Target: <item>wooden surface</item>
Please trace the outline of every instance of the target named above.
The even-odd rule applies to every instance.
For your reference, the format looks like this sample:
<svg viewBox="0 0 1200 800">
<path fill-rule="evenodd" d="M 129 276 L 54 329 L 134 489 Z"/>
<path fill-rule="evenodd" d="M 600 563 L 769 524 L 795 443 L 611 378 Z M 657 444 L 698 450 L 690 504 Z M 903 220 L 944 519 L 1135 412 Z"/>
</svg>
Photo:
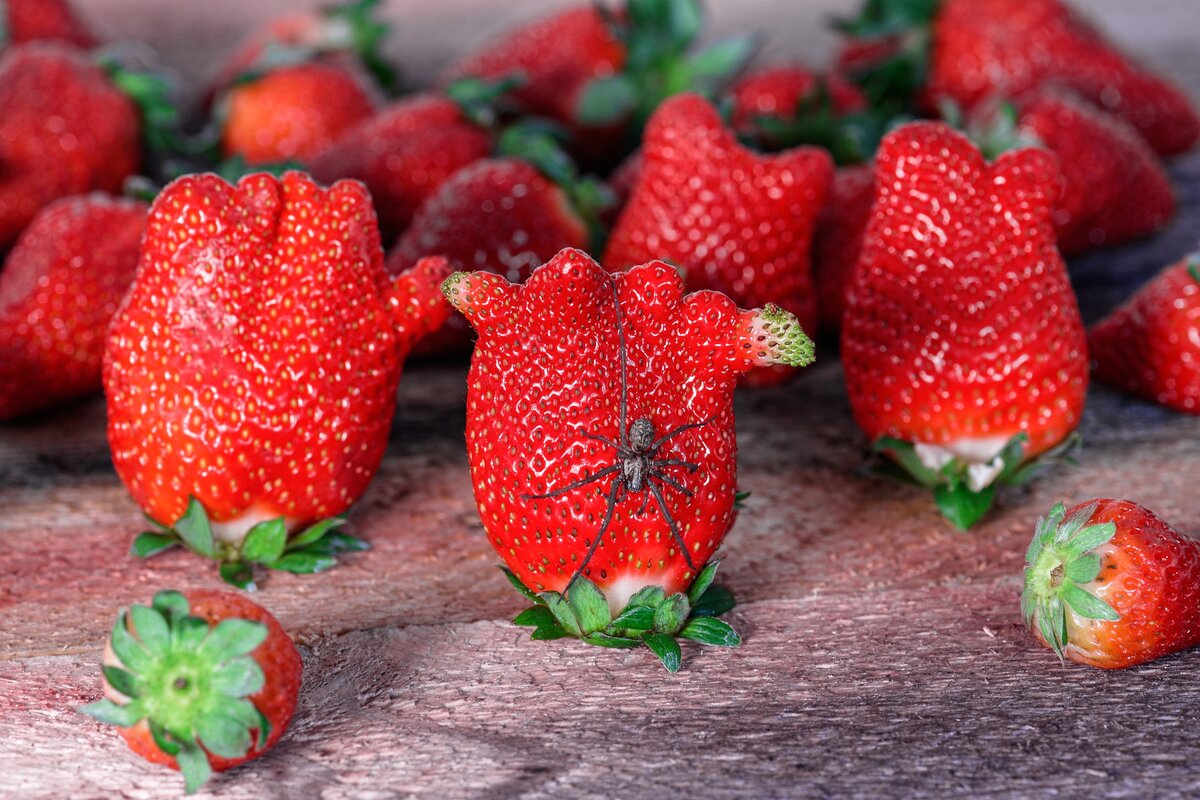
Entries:
<svg viewBox="0 0 1200 800">
<path fill-rule="evenodd" d="M 1023 632 L 1017 602 L 1023 553 L 1035 517 L 1054 503 L 1112 494 L 1142 502 L 1183 528 L 1199 531 L 1200 422 L 1095 388 L 1088 399 L 1081 467 L 1051 472 L 1028 490 L 1008 493 L 991 520 L 969 535 L 952 532 L 921 493 L 854 477 L 864 443 L 850 420 L 836 357 L 826 344 L 810 376 L 790 387 L 738 396 L 741 485 L 755 493 L 727 542 L 722 577 L 742 602 L 731 618 L 746 640 L 737 651 L 685 647 L 685 670 L 672 678 L 645 651 L 606 651 L 571 642 L 537 643 L 506 622 L 522 605 L 496 569 L 473 506 L 462 441 L 465 364 L 412 367 L 403 378 L 391 446 L 377 478 L 352 515 L 354 529 L 374 546 L 325 576 L 273 576 L 257 596 L 299 641 L 307 667 L 293 730 L 270 755 L 213 781 L 210 795 L 225 798 L 611 798 L 1084 797 L 1143 798 L 1200 795 L 1200 652 L 1187 653 L 1119 674 L 1061 665 Z M 0 798 L 159 798 L 179 795 L 181 779 L 134 757 L 114 734 L 72 710 L 99 695 L 98 659 L 117 607 L 149 598 L 157 588 L 218 585 L 212 569 L 179 552 L 139 564 L 125 554 L 141 518 L 110 468 L 100 400 L 91 400 L 19 426 L 0 427 Z M 1186 209 L 1169 232 L 1150 242 L 1083 258 L 1071 266 L 1087 316 L 1093 320 L 1163 264 L 1193 248 L 1200 225 L 1200 156 L 1175 166 Z M 196 46 L 218 46 L 241 19 L 261 19 L 283 3 L 208 2 L 153 26 L 140 16 L 151 1 L 81 1 L 107 34 L 148 35 L 183 69 L 196 62 Z M 1090 4 L 1123 38 L 1183 78 L 1200 78 L 1193 0 L 1156 0 L 1125 9 L 1119 0 Z M 404 14 L 404 41 L 420 44 L 406 61 L 425 75 L 450 53 L 455 30 L 483 31 L 527 4 L 448 1 Z M 786 21 L 772 26 L 779 52 L 820 53 L 816 5 L 780 2 Z M 767 27 L 770 4 L 712 2 L 727 28 L 744 9 L 744 24 Z M 488 9 L 477 24 L 466 16 L 473 4 Z"/>
</svg>

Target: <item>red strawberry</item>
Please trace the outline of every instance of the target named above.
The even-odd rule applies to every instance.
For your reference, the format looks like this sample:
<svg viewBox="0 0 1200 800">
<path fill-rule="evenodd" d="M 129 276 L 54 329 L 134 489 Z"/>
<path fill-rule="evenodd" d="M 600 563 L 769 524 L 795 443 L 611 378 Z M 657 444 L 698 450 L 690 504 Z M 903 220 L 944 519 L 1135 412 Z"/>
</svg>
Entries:
<svg viewBox="0 0 1200 800">
<path fill-rule="evenodd" d="M 1098 499 L 1065 510 L 1060 502 L 1046 518 L 1040 518 L 1026 557 L 1025 580 L 1020 606 L 1027 626 L 1062 658 L 1106 669 L 1126 668 L 1200 644 L 1200 542 L 1182 535 L 1145 508 L 1126 500 Z"/>
<path fill-rule="evenodd" d="M 62 44 L 34 43 L 8 49 L 0 60 L 0 250 L 9 247 L 42 207 L 59 198 L 95 191 L 118 193 L 126 177 L 138 171 L 141 156 L 138 109 L 81 50 Z"/>
<path fill-rule="evenodd" d="M 1053 85 L 1069 88 L 1130 123 L 1161 156 L 1188 151 L 1200 137 L 1200 119 L 1190 101 L 1179 88 L 1130 59 L 1060 0 L 943 0 L 933 23 L 929 67 L 928 90 L 934 100 L 949 99 L 969 109 L 988 97 L 1015 97 L 1032 88 Z"/>
<path fill-rule="evenodd" d="M 772 67 L 764 68 L 741 79 L 731 90 L 734 103 L 733 125 L 740 129 L 752 124 L 759 117 L 786 119 L 795 117 L 805 101 L 823 88 L 828 92 L 834 110 L 842 114 L 865 110 L 867 100 L 856 87 L 835 73 L 823 77 L 800 65 L 777 65 Z"/>
<path fill-rule="evenodd" d="M 1087 353 L 1083 327 L 1063 261 L 1056 248 L 1051 219 L 1060 184 L 1053 156 L 1035 149 L 1008 152 L 991 165 L 965 136 L 937 122 L 904 126 L 886 137 L 876 157 L 876 198 L 843 320 L 842 355 L 854 418 L 878 449 L 897 459 L 918 481 L 935 489 L 940 509 L 959 527 L 968 527 L 991 506 L 996 483 L 1021 479 L 1020 464 L 1063 443 L 1079 422 L 1087 385 Z"/>
<path fill-rule="evenodd" d="M 1017 101 L 1016 108 L 988 109 L 977 112 L 973 135 L 987 153 L 994 155 L 1016 146 L 1041 146 L 1058 155 L 1065 187 L 1054 216 L 1060 250 L 1068 254 L 1103 245 L 1112 245 L 1155 232 L 1166 225 L 1175 212 L 1175 199 L 1170 180 L 1153 152 L 1130 126 L 1066 91 L 1041 89 Z"/>
<path fill-rule="evenodd" d="M 445 284 L 444 293 L 472 324 L 479 335 L 468 380 L 467 448 L 477 502 L 486 533 L 518 584 L 547 606 L 521 614 L 517 622 L 537 626 L 536 639 L 572 634 L 606 646 L 636 646 L 644 640 L 672 668 L 678 668 L 678 649 L 669 635 L 702 633 L 682 626 L 711 580 L 711 570 L 702 571 L 732 524 L 737 484 L 732 396 L 737 378 L 755 366 L 808 364 L 813 349 L 794 317 L 776 307 L 740 312 L 730 300 L 712 291 L 683 296 L 683 284 L 674 268 L 657 261 L 611 277 L 581 251 L 564 250 L 519 286 L 488 272 L 456 273 Z M 725 625 L 720 643 L 737 643 Z M 702 575 L 690 596 L 681 594 Z"/>
<path fill-rule="evenodd" d="M 308 63 L 275 69 L 231 87 L 221 102 L 221 148 L 226 157 L 241 157 L 250 165 L 309 158 L 322 151 L 341 135 L 373 114 L 374 103 L 370 94 L 354 71 L 333 64 Z"/>
<path fill-rule="evenodd" d="M 158 591 L 151 606 L 136 605 L 119 615 L 104 657 L 104 698 L 80 710 L 105 723 L 115 725 L 132 750 L 147 760 L 182 771 L 187 793 L 195 792 L 215 772 L 224 771 L 264 754 L 280 740 L 291 722 L 301 684 L 302 664 L 300 654 L 277 620 L 264 608 L 234 592 L 195 589 L 185 595 L 174 591 Z"/>
<path fill-rule="evenodd" d="M 0 48 L 9 45 L 17 45 L 36 40 L 50 40 L 61 41 L 85 48 L 92 47 L 96 43 L 89 30 L 77 17 L 67 0 L 4 0 L 0 5 Z"/>
<path fill-rule="evenodd" d="M 59 201 L 41 211 L 19 239 L 0 273 L 0 421 L 98 391 L 101 386 L 101 367 L 106 329 L 134 275 L 146 213 L 145 204 L 96 195 Z"/>
<path fill-rule="evenodd" d="M 1126 303 L 1092 328 L 1089 337 L 1089 346 L 1099 380 L 1139 396 L 1187 413 L 1200 414 L 1200 255 L 1193 255 L 1166 269 Z"/>
<path fill-rule="evenodd" d="M 602 260 L 608 269 L 617 270 L 658 258 L 683 269 L 690 289 L 712 289 L 725 293 L 742 306 L 757 306 L 774 301 L 798 317 L 806 330 L 816 329 L 817 309 L 811 274 L 810 249 L 817 218 L 833 176 L 829 154 L 817 148 L 798 148 L 775 156 L 758 154 L 739 145 L 712 105 L 696 95 L 682 95 L 665 102 L 648 124 L 644 141 L 642 174 L 612 233 Z"/>
<path fill-rule="evenodd" d="M 109 331 L 104 372 L 111 449 L 117 473 L 148 516 L 174 531 L 190 549 L 232 564 L 224 576 L 249 581 L 246 560 L 299 572 L 331 566 L 330 553 L 308 547 L 298 555 L 285 551 L 287 532 L 345 511 L 363 492 L 383 456 L 395 407 L 395 390 L 406 353 L 416 339 L 442 322 L 449 311 L 436 288 L 448 271 L 443 261 L 429 260 L 393 280 L 387 277 L 369 194 L 361 184 L 348 180 L 323 190 L 301 173 L 289 172 L 281 179 L 257 173 L 231 186 L 214 175 L 187 176 L 166 187 L 152 206 L 135 283 Z M 148 555 L 176 542 L 164 532 L 135 542 L 135 551 Z M 306 545 L 329 529 L 327 522 L 293 540 L 292 546 Z"/>
<path fill-rule="evenodd" d="M 308 162 L 314 177 L 327 182 L 342 178 L 355 178 L 363 181 L 371 192 L 387 242 L 407 228 L 421 202 L 458 170 L 488 155 L 492 148 L 492 136 L 488 131 L 465 116 L 458 104 L 443 95 L 428 93 L 409 97 L 394 103 L 361 122 Z"/>
<path fill-rule="evenodd" d="M 867 164 L 840 168 L 836 171 L 827 201 L 819 216 L 813 248 L 813 275 L 816 286 L 821 323 L 827 330 L 838 331 L 847 304 L 846 295 L 851 288 L 854 270 L 858 263 L 865 232 L 875 200 L 874 165 Z"/>
</svg>

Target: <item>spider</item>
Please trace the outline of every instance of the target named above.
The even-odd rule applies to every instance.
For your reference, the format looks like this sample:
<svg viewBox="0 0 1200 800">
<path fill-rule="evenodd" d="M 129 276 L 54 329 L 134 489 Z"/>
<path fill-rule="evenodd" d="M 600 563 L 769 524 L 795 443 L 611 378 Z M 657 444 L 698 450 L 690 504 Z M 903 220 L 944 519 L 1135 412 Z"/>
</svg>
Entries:
<svg viewBox="0 0 1200 800">
<path fill-rule="evenodd" d="M 610 524 L 616 507 L 626 496 L 643 492 L 643 502 L 634 516 L 643 515 L 652 497 L 667 521 L 672 537 L 691 571 L 696 569 L 679 529 L 678 524 L 668 507 L 659 483 L 675 489 L 690 499 L 695 494 L 665 472 L 669 468 L 676 467 L 694 474 L 699 468 L 698 464 L 677 458 L 661 459 L 657 455 L 663 444 L 684 432 L 708 424 L 712 419 L 681 425 L 656 438 L 656 428 L 651 419 L 642 416 L 627 426 L 628 404 L 627 347 L 615 279 L 609 281 L 612 288 L 618 337 L 620 373 L 619 438 L 616 442 L 604 436 L 584 433 L 587 438 L 602 442 L 616 450 L 617 461 L 587 477 L 543 494 L 522 494 L 523 500 L 555 498 L 615 474 L 607 496 L 605 514 L 582 562 L 566 585 L 567 591 L 586 570 Z"/>
</svg>

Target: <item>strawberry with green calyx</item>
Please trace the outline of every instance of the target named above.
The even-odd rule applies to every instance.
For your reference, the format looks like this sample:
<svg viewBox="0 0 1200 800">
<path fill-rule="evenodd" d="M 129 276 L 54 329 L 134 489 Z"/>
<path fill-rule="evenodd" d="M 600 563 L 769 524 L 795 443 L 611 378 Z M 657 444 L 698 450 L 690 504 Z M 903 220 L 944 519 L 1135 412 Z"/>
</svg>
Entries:
<svg viewBox="0 0 1200 800">
<path fill-rule="evenodd" d="M 660 258 L 683 270 L 690 289 L 711 289 L 724 293 L 742 306 L 753 307 L 775 302 L 797 317 L 806 330 L 814 330 L 819 319 L 811 272 L 811 239 L 834 172 L 828 152 L 814 147 L 803 147 L 768 156 L 743 147 L 723 122 L 716 108 L 699 96 L 687 94 L 666 101 L 648 124 L 642 151 L 642 169 L 630 199 L 622 211 L 604 250 L 603 264 L 613 271 Z M 762 382 L 786 379 L 795 371 L 780 367 L 756 372 L 754 378 Z"/>
<path fill-rule="evenodd" d="M 302 573 L 328 568 L 333 555 L 359 546 L 329 529 L 365 489 L 383 457 L 395 409 L 395 391 L 405 358 L 415 341 L 440 325 L 450 311 L 437 289 L 449 271 L 443 259 L 427 259 L 395 278 L 388 277 L 369 195 L 361 184 L 347 180 L 324 190 L 299 172 L 277 177 L 255 173 L 232 186 L 214 175 L 191 175 L 166 186 L 152 205 L 135 282 L 109 331 L 104 370 L 111 450 L 117 472 L 146 515 L 175 534 L 140 538 L 135 552 L 148 556 L 179 540 L 196 552 L 225 562 L 224 577 L 245 584 L 249 562 Z"/>
<path fill-rule="evenodd" d="M 576 619 L 594 640 L 609 635 L 641 641 L 648 628 L 602 618 L 592 591 L 603 597 L 611 614 L 619 618 L 633 596 L 650 605 L 670 601 L 659 631 L 673 629 L 688 617 L 688 607 L 678 601 L 712 557 L 732 523 L 737 490 L 732 395 L 737 379 L 754 367 L 782 363 L 797 367 L 812 362 L 813 346 L 793 316 L 773 306 L 757 311 L 739 311 L 729 299 L 713 291 L 683 295 L 683 282 L 674 268 L 658 261 L 610 276 L 584 253 L 566 249 L 517 286 L 489 272 L 455 273 L 442 290 L 479 333 L 468 379 L 467 444 L 476 500 L 488 538 L 519 583 L 540 596 L 563 631 L 578 636 L 570 621 Z M 547 619 L 525 616 L 547 630 L 543 637 L 559 631 Z M 552 610 L 563 596 L 575 615 Z M 657 586 L 653 603 L 640 591 Z M 702 591 L 687 602 L 697 606 Z"/>
<path fill-rule="evenodd" d="M 1040 517 L 1027 553 L 1021 611 L 1027 627 L 1062 659 L 1107 669 L 1127 668 L 1200 644 L 1200 541 L 1182 535 L 1147 509 L 1126 500 L 1097 499 L 1066 510 L 1059 502 L 1045 519 Z"/>
<path fill-rule="evenodd" d="M 196 792 L 215 772 L 224 771 L 266 753 L 284 735 L 293 715 L 301 683 L 302 662 L 298 650 L 273 616 L 260 606 L 235 593 L 200 589 L 184 594 L 174 591 L 158 591 L 150 606 L 135 605 L 119 614 L 106 650 L 103 669 L 105 698 L 79 709 L 105 724 L 115 725 L 132 750 L 148 760 L 182 771 L 187 793 Z"/>
<path fill-rule="evenodd" d="M 23 232 L 0 270 L 0 420 L 6 420 L 100 391 L 101 371 L 106 330 L 134 276 L 147 210 L 146 204 L 96 194 L 59 200 L 42 209 Z"/>
<path fill-rule="evenodd" d="M 170 159 L 188 152 L 191 144 L 183 132 L 181 117 L 173 97 L 175 89 L 162 72 L 125 64 L 117 54 L 101 53 L 97 60 L 115 86 L 123 92 L 136 106 L 141 122 L 140 129 L 148 170 L 153 171 Z"/>
<path fill-rule="evenodd" d="M 1185 413 L 1200 414 L 1200 254 L 1193 254 L 1164 270 L 1124 304 L 1094 326 L 1089 333 L 1089 344 L 1097 380 L 1135 395 Z"/>
<path fill-rule="evenodd" d="M 83 48 L 91 48 L 95 43 L 95 39 L 84 23 L 80 20 L 67 0 L 0 0 L 0 49 L 33 41 L 60 41 Z"/>
<path fill-rule="evenodd" d="M 1042 454 L 1054 460 L 1078 424 L 1085 400 L 1088 375 L 1087 346 L 1077 305 L 1055 238 L 1051 217 L 1060 187 L 1054 156 L 1037 149 L 1009 151 L 990 165 L 969 138 L 940 123 L 913 123 L 888 134 L 876 155 L 876 194 L 842 322 L 842 356 L 853 417 L 872 442 L 922 485 L 936 485 L 939 505 L 958 527 L 970 526 L 990 507 L 996 480 L 1015 481 L 1028 475 L 1021 467 Z"/>
</svg>

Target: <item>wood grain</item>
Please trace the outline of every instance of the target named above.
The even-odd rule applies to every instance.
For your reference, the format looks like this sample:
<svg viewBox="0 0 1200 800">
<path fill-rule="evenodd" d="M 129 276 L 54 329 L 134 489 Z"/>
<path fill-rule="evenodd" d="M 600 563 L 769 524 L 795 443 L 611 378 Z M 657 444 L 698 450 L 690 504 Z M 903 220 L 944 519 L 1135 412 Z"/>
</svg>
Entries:
<svg viewBox="0 0 1200 800">
<path fill-rule="evenodd" d="M 920 493 L 855 477 L 864 443 L 850 420 L 835 352 L 826 342 L 810 375 L 788 388 L 738 394 L 741 485 L 755 493 L 725 547 L 723 578 L 743 602 L 732 616 L 747 642 L 734 652 L 685 647 L 685 671 L 671 678 L 645 652 L 598 651 L 572 643 L 536 643 L 505 621 L 522 606 L 497 571 L 474 510 L 462 442 L 465 364 L 415 365 L 404 376 L 389 454 L 351 523 L 374 547 L 324 576 L 273 576 L 257 595 L 301 642 L 307 675 L 294 728 L 272 754 L 216 780 L 201 798 L 650 798 L 679 794 L 710 798 L 1158 797 L 1200 795 L 1200 733 L 1193 716 L 1200 694 L 1200 653 L 1183 654 L 1119 674 L 1061 665 L 1023 633 L 1016 604 L 1022 555 L 1035 517 L 1057 501 L 1117 494 L 1143 503 L 1184 528 L 1199 531 L 1200 421 L 1093 388 L 1082 428 L 1087 443 L 1080 467 L 1050 472 L 1031 488 L 1005 495 L 997 514 L 968 536 L 950 531 Z M 115 735 L 72 710 L 99 695 L 98 660 L 105 633 L 119 605 L 147 600 L 157 588 L 218 585 L 212 570 L 177 552 L 140 564 L 124 554 L 141 518 L 112 472 L 105 443 L 103 403 L 92 399 L 0 433 L 0 798 L 159 798 L 179 795 L 180 778 L 134 758 Z M 177 68 L 194 73 L 249 26 L 292 4 L 225 0 L 170 5 L 144 0 L 80 0 L 105 35 L 149 38 Z M 1086 315 L 1095 319 L 1166 263 L 1193 248 L 1200 225 L 1200 156 L 1174 167 L 1185 211 L 1173 227 L 1155 240 L 1088 256 L 1070 265 Z M 401 28 L 395 52 L 419 80 L 473 37 L 554 4 L 446 0 L 440 4 L 391 3 Z M 1129 7 L 1117 0 L 1084 4 L 1140 52 L 1182 78 L 1200 79 L 1193 0 L 1157 0 Z M 822 13 L 851 3 L 712 2 L 720 26 L 770 29 L 775 51 L 820 60 L 829 46 L 817 29 Z"/>
</svg>

